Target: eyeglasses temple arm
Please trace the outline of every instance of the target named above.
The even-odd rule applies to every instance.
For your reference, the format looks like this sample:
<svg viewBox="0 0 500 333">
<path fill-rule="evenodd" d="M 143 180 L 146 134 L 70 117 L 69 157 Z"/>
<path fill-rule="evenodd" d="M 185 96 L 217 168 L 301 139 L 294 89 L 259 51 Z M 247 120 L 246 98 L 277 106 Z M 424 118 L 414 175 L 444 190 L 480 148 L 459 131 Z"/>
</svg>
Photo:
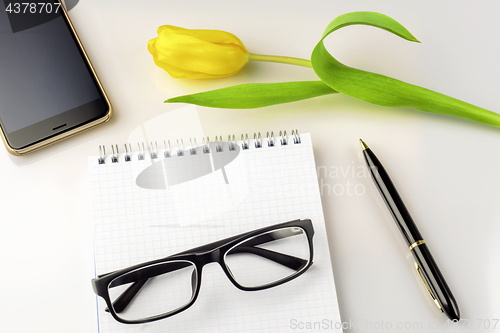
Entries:
<svg viewBox="0 0 500 333">
<path fill-rule="evenodd" d="M 125 309 L 139 292 L 149 279 L 143 279 L 135 282 L 124 291 L 113 303 L 113 307 L 116 313 L 120 313 L 125 310 Z M 105 311 L 109 313 L 109 309 L 107 306 Z"/>
<path fill-rule="evenodd" d="M 261 235 L 250 239 L 244 242 L 244 246 L 254 246 L 259 245 L 280 239 L 299 235 L 305 232 L 300 228 L 290 228 L 288 229 L 284 229 L 278 230 Z"/>
<path fill-rule="evenodd" d="M 273 261 L 289 268 L 293 270 L 299 270 L 307 264 L 308 260 L 273 251 L 261 248 L 255 247 L 238 247 L 233 249 L 229 255 L 237 253 L 251 253 L 259 256 Z"/>
<path fill-rule="evenodd" d="M 126 308 L 150 278 L 190 266 L 190 263 L 177 262 L 167 266 L 163 265 L 156 265 L 130 273 L 114 280 L 110 283 L 109 288 L 115 287 L 132 282 L 134 283 L 126 289 L 112 304 L 116 313 L 120 313 L 126 309 Z M 109 307 L 104 310 L 109 313 Z"/>
</svg>

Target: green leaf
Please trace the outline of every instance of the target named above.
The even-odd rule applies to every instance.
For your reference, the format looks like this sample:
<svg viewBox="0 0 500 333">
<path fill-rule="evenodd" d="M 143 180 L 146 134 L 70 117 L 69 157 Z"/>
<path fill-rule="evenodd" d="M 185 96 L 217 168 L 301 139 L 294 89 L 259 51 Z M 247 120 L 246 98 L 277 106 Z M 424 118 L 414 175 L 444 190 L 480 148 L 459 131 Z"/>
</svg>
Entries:
<svg viewBox="0 0 500 333">
<path fill-rule="evenodd" d="M 321 81 L 299 81 L 295 82 L 269 83 L 261 83 L 243 84 L 215 90 L 199 93 L 171 98 L 165 101 L 167 103 L 186 103 L 209 107 L 239 109 L 258 108 L 273 105 L 297 101 L 314 97 L 335 93 L 337 92 L 329 87 Z"/>
<path fill-rule="evenodd" d="M 339 16 L 329 24 L 322 37 L 312 52 L 311 61 L 313 68 L 320 79 L 333 89 L 341 93 L 378 105 L 392 107 L 412 107 L 418 110 L 457 117 L 495 126 L 500 127 L 500 115 L 496 113 L 442 94 L 386 76 L 349 67 L 336 60 L 325 48 L 323 40 L 334 31 L 346 26 L 359 24 L 368 25 L 383 29 L 407 40 L 417 42 L 419 41 L 400 24 L 391 18 L 382 14 L 373 12 L 354 12 Z"/>
</svg>

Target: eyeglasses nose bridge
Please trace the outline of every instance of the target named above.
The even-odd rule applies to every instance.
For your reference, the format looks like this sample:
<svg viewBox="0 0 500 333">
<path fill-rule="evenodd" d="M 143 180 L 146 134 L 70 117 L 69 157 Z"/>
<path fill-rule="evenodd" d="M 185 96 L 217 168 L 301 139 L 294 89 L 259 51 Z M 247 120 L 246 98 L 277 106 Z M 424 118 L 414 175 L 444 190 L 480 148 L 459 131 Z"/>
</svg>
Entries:
<svg viewBox="0 0 500 333">
<path fill-rule="evenodd" d="M 214 249 L 214 250 L 204 253 L 198 255 L 198 259 L 201 264 L 204 265 L 214 262 L 220 262 L 220 249 Z"/>
</svg>

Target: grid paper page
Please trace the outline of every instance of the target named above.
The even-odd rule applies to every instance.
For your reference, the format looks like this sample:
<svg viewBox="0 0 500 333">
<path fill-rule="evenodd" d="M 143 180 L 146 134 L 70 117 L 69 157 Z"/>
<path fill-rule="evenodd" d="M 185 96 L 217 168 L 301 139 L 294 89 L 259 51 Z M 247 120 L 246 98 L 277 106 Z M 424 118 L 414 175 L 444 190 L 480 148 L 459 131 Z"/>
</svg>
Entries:
<svg viewBox="0 0 500 333">
<path fill-rule="evenodd" d="M 290 139 L 287 145 L 281 145 L 278 139 L 271 148 L 264 139 L 261 148 L 256 148 L 252 139 L 248 149 L 241 149 L 241 142 L 237 142 L 237 149 L 230 151 L 228 143 L 223 143 L 223 152 L 216 152 L 216 144 L 210 144 L 210 159 L 193 157 L 203 154 L 202 147 L 196 148 L 196 155 L 191 155 L 188 148 L 182 157 L 173 152 L 171 157 L 164 158 L 163 151 L 158 151 L 158 159 L 151 160 L 150 155 L 146 150 L 145 159 L 139 161 L 136 154 L 132 154 L 132 161 L 126 163 L 120 155 L 118 163 L 111 163 L 111 157 L 107 155 L 105 164 L 98 164 L 96 156 L 88 158 L 92 192 L 95 270 L 95 276 L 163 257 L 262 227 L 298 219 L 311 219 L 314 227 L 314 263 L 305 273 L 293 280 L 271 289 L 248 292 L 235 288 L 217 263 L 206 265 L 203 269 L 200 293 L 193 306 L 174 316 L 148 324 L 130 325 L 118 323 L 105 311 L 106 305 L 102 297 L 95 298 L 99 333 L 120 332 L 263 332 L 342 331 L 339 327 L 340 317 L 335 289 L 310 135 L 301 134 L 301 143 L 296 144 Z M 168 167 L 169 159 L 184 159 L 184 168 Z M 212 167 L 207 174 L 207 162 Z M 185 180 L 179 183 L 175 177 Z"/>
</svg>

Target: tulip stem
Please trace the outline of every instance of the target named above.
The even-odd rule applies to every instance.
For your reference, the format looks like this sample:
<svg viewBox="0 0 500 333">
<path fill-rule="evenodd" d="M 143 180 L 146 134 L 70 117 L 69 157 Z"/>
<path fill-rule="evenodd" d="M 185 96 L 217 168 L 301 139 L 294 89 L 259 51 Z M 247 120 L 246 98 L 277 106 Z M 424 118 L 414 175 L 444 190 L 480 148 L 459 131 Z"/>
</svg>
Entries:
<svg viewBox="0 0 500 333">
<path fill-rule="evenodd" d="M 249 60 L 252 61 L 261 61 L 281 63 L 294 65 L 312 68 L 311 62 L 310 60 L 292 57 L 279 56 L 265 55 L 255 54 L 249 53 Z"/>
</svg>

